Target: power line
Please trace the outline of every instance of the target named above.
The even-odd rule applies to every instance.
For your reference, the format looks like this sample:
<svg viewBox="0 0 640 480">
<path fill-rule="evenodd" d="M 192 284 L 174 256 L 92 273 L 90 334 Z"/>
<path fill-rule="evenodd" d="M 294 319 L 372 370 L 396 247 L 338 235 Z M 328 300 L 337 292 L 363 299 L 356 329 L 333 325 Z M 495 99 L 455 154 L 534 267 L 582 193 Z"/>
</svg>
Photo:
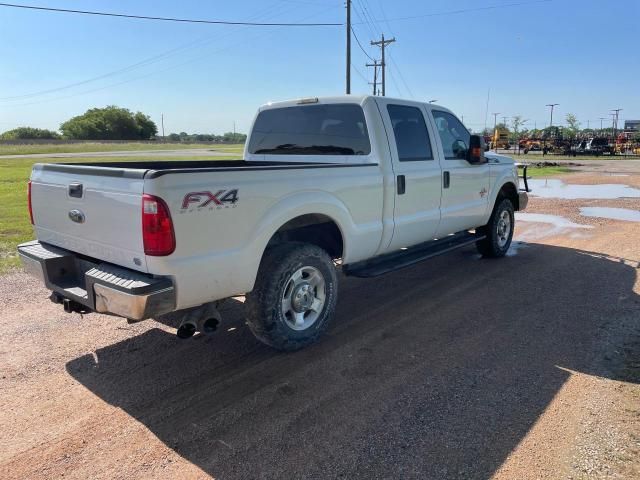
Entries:
<svg viewBox="0 0 640 480">
<path fill-rule="evenodd" d="M 0 97 L 0 101 L 7 101 L 31 98 L 65 90 L 90 83 L 143 67 L 152 64 L 186 49 L 200 45 L 204 46 L 209 43 L 229 37 L 233 33 L 226 33 L 222 35 L 218 34 L 214 36 L 204 37 L 181 45 L 127 66 L 87 79 L 57 87 L 30 93 L 4 97 Z M 280 1 L 256 12 L 249 19 L 255 19 L 269 17 L 280 7 L 282 7 L 283 0 Z M 288 12 L 290 8 L 286 8 L 280 13 Z M 322 12 L 328 11 L 324 9 Z"/>
<path fill-rule="evenodd" d="M 233 21 L 192 19 L 169 17 L 162 17 L 124 14 L 116 13 L 55 8 L 27 5 L 0 3 L 1 7 L 17 8 L 34 10 L 52 12 L 114 17 L 133 19 L 161 21 L 187 23 L 210 24 L 226 25 L 249 26 L 269 26 L 294 27 L 329 26 L 344 26 L 344 23 L 310 23 L 276 22 L 253 22 Z"/>
<path fill-rule="evenodd" d="M 515 7 L 543 3 L 549 3 L 555 0 L 533 0 L 531 1 L 519 2 L 515 3 L 476 7 L 439 12 L 429 13 L 403 17 L 389 18 L 385 20 L 371 19 L 371 22 L 376 24 L 383 23 L 411 20 L 430 17 L 454 15 L 473 12 Z"/>
<path fill-rule="evenodd" d="M 355 65 L 351 64 L 351 66 L 361 78 L 365 83 L 368 83 L 368 79 L 366 77 Z"/>
<path fill-rule="evenodd" d="M 357 43 L 359 47 L 362 51 L 371 61 L 375 61 L 375 59 L 368 54 L 362 45 L 353 28 L 351 28 L 351 30 L 355 39 L 356 39 L 356 43 Z"/>
<path fill-rule="evenodd" d="M 140 80 L 155 75 L 167 72 L 191 63 L 201 60 L 204 56 L 200 55 L 194 58 L 157 70 L 118 82 L 89 90 L 87 90 L 64 96 L 40 100 L 32 102 L 16 104 L 11 104 L 10 107 L 36 105 L 53 101 L 62 100 L 103 90 Z M 242 43 L 252 42 L 260 38 L 267 37 L 273 35 L 272 31 L 264 32 L 250 37 L 243 37 L 241 41 L 216 49 L 208 55 L 222 52 L 231 48 L 235 48 Z M 327 11 L 322 9 L 322 11 L 303 17 L 302 20 L 313 17 Z M 225 35 L 225 37 L 230 35 Z M 358 72 L 361 76 L 362 74 Z"/>
</svg>

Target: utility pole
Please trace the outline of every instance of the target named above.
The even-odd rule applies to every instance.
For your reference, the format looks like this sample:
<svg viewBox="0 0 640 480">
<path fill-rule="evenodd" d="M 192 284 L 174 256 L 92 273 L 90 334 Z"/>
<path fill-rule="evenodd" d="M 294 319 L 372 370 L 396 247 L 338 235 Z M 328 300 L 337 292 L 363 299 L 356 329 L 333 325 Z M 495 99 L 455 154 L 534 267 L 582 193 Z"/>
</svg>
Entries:
<svg viewBox="0 0 640 480">
<path fill-rule="evenodd" d="M 614 127 L 613 132 L 613 137 L 615 143 L 615 137 L 618 123 L 619 113 L 619 112 L 623 110 L 624 109 L 622 109 L 620 108 L 611 110 L 615 115 Z"/>
<path fill-rule="evenodd" d="M 351 0 L 346 0 L 346 13 L 347 17 L 346 22 L 346 94 L 351 94 Z"/>
<path fill-rule="evenodd" d="M 550 112 L 550 127 L 553 126 L 553 115 L 554 107 L 560 105 L 557 103 L 553 104 L 548 104 L 545 106 L 550 107 L 551 107 Z"/>
<path fill-rule="evenodd" d="M 503 123 L 506 128 L 507 125 L 507 120 L 508 116 L 503 116 Z"/>
<path fill-rule="evenodd" d="M 162 112 L 161 117 L 161 124 L 162 132 L 163 142 L 165 139 L 164 122 L 164 117 Z"/>
<path fill-rule="evenodd" d="M 496 113 L 492 113 L 492 114 L 494 117 L 494 127 L 493 138 L 492 142 L 494 143 L 493 148 L 494 146 L 494 151 L 498 152 L 497 151 L 497 137 L 496 133 L 497 123 L 497 116 L 501 113 L 497 112 Z"/>
<path fill-rule="evenodd" d="M 382 96 L 385 96 L 386 92 L 386 81 L 385 72 L 386 68 L 385 53 L 385 47 L 390 44 L 396 41 L 395 38 L 390 38 L 392 39 L 385 40 L 383 33 L 380 41 L 372 41 L 370 42 L 372 46 L 379 46 L 381 49 L 381 58 L 382 80 Z"/>
<path fill-rule="evenodd" d="M 608 114 L 611 116 L 612 116 L 612 122 L 611 133 L 613 139 L 614 134 L 615 116 L 617 114 L 613 113 Z"/>
<path fill-rule="evenodd" d="M 554 107 L 560 105 L 556 103 L 552 104 L 547 104 L 546 106 L 550 107 L 550 127 L 554 126 L 553 125 L 553 115 Z M 546 140 L 547 136 L 545 134 L 544 138 L 543 155 L 546 155 L 547 148 L 546 145 Z M 548 133 L 551 133 L 551 129 L 550 132 Z"/>
<path fill-rule="evenodd" d="M 600 123 L 600 130 L 601 132 L 599 133 L 602 133 L 603 127 L 603 120 L 607 119 L 605 118 L 607 117 L 599 117 Z"/>
<path fill-rule="evenodd" d="M 369 67 L 373 67 L 374 69 L 374 78 L 373 83 L 369 81 L 369 84 L 373 85 L 373 96 L 377 95 L 377 85 L 381 82 L 378 82 L 377 77 L 378 67 L 380 67 L 381 63 L 374 59 L 374 63 L 367 63 L 366 66 Z"/>
</svg>

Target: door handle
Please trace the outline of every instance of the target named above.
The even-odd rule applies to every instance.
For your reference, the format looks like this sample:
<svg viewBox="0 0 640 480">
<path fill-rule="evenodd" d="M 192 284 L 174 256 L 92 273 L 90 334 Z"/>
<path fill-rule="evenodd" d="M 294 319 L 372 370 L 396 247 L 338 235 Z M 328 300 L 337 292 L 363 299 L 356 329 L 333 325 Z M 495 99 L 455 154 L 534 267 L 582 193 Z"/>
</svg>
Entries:
<svg viewBox="0 0 640 480">
<path fill-rule="evenodd" d="M 449 188 L 450 184 L 450 172 L 448 171 L 444 171 L 443 174 L 443 188 Z"/>
<path fill-rule="evenodd" d="M 397 194 L 400 195 L 404 194 L 406 189 L 405 175 L 398 175 L 397 178 Z"/>
</svg>

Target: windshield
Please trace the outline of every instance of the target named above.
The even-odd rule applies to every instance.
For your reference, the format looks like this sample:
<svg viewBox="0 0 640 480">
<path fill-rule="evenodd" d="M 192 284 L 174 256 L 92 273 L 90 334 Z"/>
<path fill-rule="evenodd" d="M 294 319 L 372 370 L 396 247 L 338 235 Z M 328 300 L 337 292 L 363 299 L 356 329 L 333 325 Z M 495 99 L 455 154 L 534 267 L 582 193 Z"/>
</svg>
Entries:
<svg viewBox="0 0 640 480">
<path fill-rule="evenodd" d="M 325 155 L 368 155 L 371 150 L 367 128 L 362 109 L 358 104 L 329 104 L 288 107 L 265 110 L 259 113 L 252 132 L 248 151 L 253 154 Z"/>
</svg>

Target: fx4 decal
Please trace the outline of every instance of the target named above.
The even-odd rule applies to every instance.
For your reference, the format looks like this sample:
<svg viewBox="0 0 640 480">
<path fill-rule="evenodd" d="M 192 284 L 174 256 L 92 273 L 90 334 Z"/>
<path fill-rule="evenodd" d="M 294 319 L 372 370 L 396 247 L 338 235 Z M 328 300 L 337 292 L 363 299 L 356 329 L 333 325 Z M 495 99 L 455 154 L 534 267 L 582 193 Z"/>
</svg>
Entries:
<svg viewBox="0 0 640 480">
<path fill-rule="evenodd" d="M 210 209 L 214 209 L 235 207 L 239 199 L 238 196 L 238 189 L 232 189 L 228 190 L 218 190 L 217 192 L 213 193 L 209 191 L 191 192 L 187 193 L 184 198 L 182 204 L 182 209 L 183 211 L 194 207 L 198 209 L 207 207 Z"/>
</svg>

